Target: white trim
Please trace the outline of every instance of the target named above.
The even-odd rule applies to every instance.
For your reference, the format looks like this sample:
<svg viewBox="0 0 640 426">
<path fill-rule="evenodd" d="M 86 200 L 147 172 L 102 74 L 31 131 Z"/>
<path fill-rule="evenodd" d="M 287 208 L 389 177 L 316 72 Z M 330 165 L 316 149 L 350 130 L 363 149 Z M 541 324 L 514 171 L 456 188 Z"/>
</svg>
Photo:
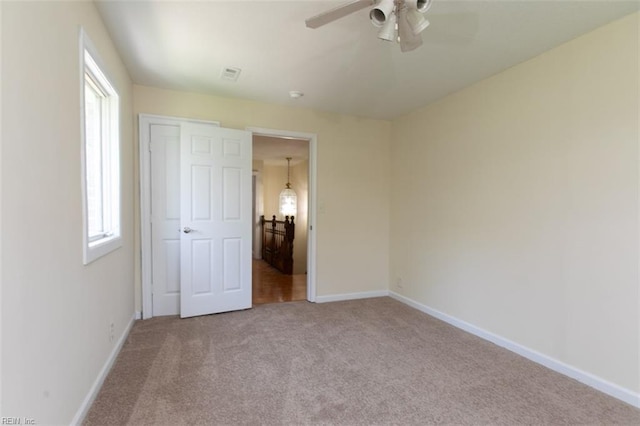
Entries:
<svg viewBox="0 0 640 426">
<path fill-rule="evenodd" d="M 0 235 L 2 235 L 2 198 L 2 166 L 1 168 L 2 160 L 2 145 L 1 141 L 2 137 L 2 104 L 1 100 L 2 86 L 2 79 L 0 76 Z M 3 287 L 2 282 L 2 244 L 0 244 L 0 318 L 3 318 L 2 312 L 3 300 L 2 292 Z M 2 326 L 0 326 L 0 377 L 4 377 L 2 373 L 3 369 L 2 357 L 3 351 L 3 339 Z M 0 383 L 0 414 L 4 413 L 3 406 L 3 397 L 2 386 Z M 2 56 L 1 52 L 2 46 L 1 34 L 0 36 L 0 75 L 2 71 Z M 2 2 L 0 2 L 0 22 L 2 22 L 2 9 L 3 7 Z"/>
<path fill-rule="evenodd" d="M 322 303 L 333 302 L 350 300 L 372 298 L 389 296 L 389 290 L 380 290 L 378 291 L 373 291 L 353 293 L 340 294 L 321 296 L 316 296 L 316 303 Z"/>
<path fill-rule="evenodd" d="M 308 216 L 307 253 L 307 300 L 311 302 L 318 302 L 316 280 L 317 269 L 316 260 L 316 242 L 317 222 L 316 223 L 317 212 L 317 135 L 313 133 L 308 133 L 270 129 L 257 127 L 246 127 L 245 130 L 250 131 L 255 135 L 286 138 L 291 138 L 309 141 L 309 179 Z"/>
<path fill-rule="evenodd" d="M 108 75 L 106 67 L 93 43 L 84 29 L 79 27 L 79 53 L 80 97 L 81 181 L 83 232 L 83 264 L 86 265 L 115 250 L 122 246 L 121 230 L 122 216 L 121 158 L 120 109 L 120 99 L 116 86 Z M 104 155 L 108 155 L 109 188 L 113 191 L 117 191 L 117 196 L 110 197 L 109 217 L 111 217 L 109 231 L 114 233 L 110 237 L 106 236 L 95 241 L 91 241 L 88 234 L 87 187 L 86 139 L 85 116 L 85 75 L 87 68 L 96 79 L 100 89 L 106 92 L 107 97 L 106 104 L 109 109 L 108 113 L 109 135 L 108 154 L 103 153 L 101 159 L 102 165 L 104 166 Z"/>
<path fill-rule="evenodd" d="M 638 232 L 637 236 L 638 262 L 637 277 L 640 277 L 640 167 L 638 173 L 636 177 L 636 182 L 638 186 L 637 190 L 638 190 L 637 208 L 638 218 Z M 637 135 L 640 134 L 640 111 L 638 111 L 637 130 L 638 131 Z M 637 141 L 638 153 L 638 164 L 640 164 L 640 137 Z M 637 312 L 640 312 L 640 297 L 637 297 Z M 640 99 L 640 85 L 637 85 L 638 91 L 636 99 Z M 640 22 L 640 14 L 637 15 L 636 29 Z M 640 353 L 640 339 L 638 339 L 638 353 Z M 636 401 L 640 400 L 640 394 L 636 399 Z M 639 406 L 639 403 L 633 404 L 631 405 Z"/>
<path fill-rule="evenodd" d="M 152 287 L 151 278 L 152 264 L 151 247 L 152 243 L 151 236 L 151 160 L 149 147 L 150 143 L 150 125 L 157 124 L 180 126 L 183 122 L 202 123 L 219 126 L 219 122 L 146 114 L 138 114 L 138 121 L 139 130 L 138 134 L 140 162 L 140 190 L 141 256 L 141 281 L 142 303 L 142 319 L 148 319 L 153 317 L 152 302 Z"/>
<path fill-rule="evenodd" d="M 316 302 L 317 298 L 317 258 L 316 260 L 317 226 L 317 137 L 315 133 L 309 141 L 309 196 L 308 200 L 309 204 L 308 230 L 308 249 L 307 260 L 308 280 L 307 297 L 310 302 Z"/>
<path fill-rule="evenodd" d="M 114 347 L 101 370 L 71 422 L 72 425 L 78 425 L 82 424 L 102 386 L 125 342 L 133 326 L 135 319 L 135 315 L 134 315 L 127 326 Z"/>
<path fill-rule="evenodd" d="M 263 189 L 262 172 L 257 170 L 252 170 L 252 185 L 254 185 L 254 189 L 252 195 L 252 206 L 255 210 L 254 211 L 252 226 L 252 236 L 253 240 L 252 249 L 252 258 L 257 260 L 261 259 L 262 248 L 261 227 L 259 226 L 261 217 L 264 213 L 264 202 L 262 194 Z"/>
<path fill-rule="evenodd" d="M 213 125 L 219 127 L 221 122 L 217 121 L 205 120 L 174 116 L 166 116 L 154 114 L 141 113 L 138 114 L 139 120 L 143 119 L 147 119 L 151 121 L 151 123 L 156 124 L 178 125 L 184 122 L 204 124 Z"/>
<path fill-rule="evenodd" d="M 636 407 L 640 409 L 640 394 L 624 388 L 592 374 L 584 371 L 517 343 L 432 308 L 390 290 L 389 296 L 407 305 L 450 324 L 456 327 L 502 347 L 559 373 L 574 379 L 595 389 Z"/>
<path fill-rule="evenodd" d="M 142 313 L 139 311 L 135 311 L 134 315 L 134 319 L 137 320 L 141 320 L 142 318 Z"/>
</svg>

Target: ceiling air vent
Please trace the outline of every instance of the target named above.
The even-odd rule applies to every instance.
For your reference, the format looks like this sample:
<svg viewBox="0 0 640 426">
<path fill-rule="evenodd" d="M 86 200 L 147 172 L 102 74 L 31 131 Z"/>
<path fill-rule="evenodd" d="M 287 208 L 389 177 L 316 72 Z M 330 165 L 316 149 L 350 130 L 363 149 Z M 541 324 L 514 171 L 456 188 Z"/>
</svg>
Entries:
<svg viewBox="0 0 640 426">
<path fill-rule="evenodd" d="M 222 70 L 221 75 L 221 79 L 231 81 L 237 81 L 241 71 L 241 69 L 233 67 L 224 67 Z"/>
</svg>

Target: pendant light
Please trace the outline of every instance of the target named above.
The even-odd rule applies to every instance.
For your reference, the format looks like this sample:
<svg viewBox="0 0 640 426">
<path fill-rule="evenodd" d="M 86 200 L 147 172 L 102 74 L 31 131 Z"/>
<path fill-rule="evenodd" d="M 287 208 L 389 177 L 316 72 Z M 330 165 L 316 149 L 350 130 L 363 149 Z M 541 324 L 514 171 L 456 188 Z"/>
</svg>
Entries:
<svg viewBox="0 0 640 426">
<path fill-rule="evenodd" d="M 291 187 L 290 180 L 290 163 L 291 157 L 287 157 L 287 180 L 286 187 L 281 191 L 279 199 L 279 211 L 282 216 L 295 216 L 297 213 L 297 196 L 295 192 Z"/>
</svg>

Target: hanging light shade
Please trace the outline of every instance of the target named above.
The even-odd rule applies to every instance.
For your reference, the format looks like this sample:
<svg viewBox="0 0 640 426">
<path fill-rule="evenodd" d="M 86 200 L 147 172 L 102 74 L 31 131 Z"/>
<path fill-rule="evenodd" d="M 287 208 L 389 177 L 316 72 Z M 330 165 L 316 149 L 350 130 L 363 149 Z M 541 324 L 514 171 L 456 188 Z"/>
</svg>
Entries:
<svg viewBox="0 0 640 426">
<path fill-rule="evenodd" d="M 297 213 L 297 196 L 295 192 L 291 187 L 290 180 L 290 163 L 291 157 L 287 157 L 287 180 L 286 187 L 281 191 L 279 199 L 279 211 L 282 216 L 295 216 Z"/>
<path fill-rule="evenodd" d="M 395 3 L 394 0 L 381 0 L 370 12 L 370 18 L 373 25 L 378 27 L 382 27 L 387 21 L 391 15 L 395 7 Z"/>
<path fill-rule="evenodd" d="M 382 27 L 378 35 L 378 38 L 383 40 L 390 41 L 395 41 L 396 37 L 396 23 L 397 21 L 395 13 L 391 13 L 391 14 Z"/>
<path fill-rule="evenodd" d="M 414 35 L 418 35 L 425 29 L 430 25 L 429 21 L 425 19 L 423 14 L 422 14 L 417 10 L 413 10 L 411 9 L 407 11 L 407 21 L 409 24 Z"/>
</svg>

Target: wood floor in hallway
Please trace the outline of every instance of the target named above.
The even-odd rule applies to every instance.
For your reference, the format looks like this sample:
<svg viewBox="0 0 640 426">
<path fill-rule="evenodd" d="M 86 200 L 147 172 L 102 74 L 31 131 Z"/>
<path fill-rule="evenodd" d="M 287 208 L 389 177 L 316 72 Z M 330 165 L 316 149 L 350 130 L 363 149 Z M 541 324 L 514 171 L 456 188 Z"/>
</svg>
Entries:
<svg viewBox="0 0 640 426">
<path fill-rule="evenodd" d="M 307 299 L 307 274 L 291 275 L 285 275 L 262 260 L 252 259 L 252 296 L 254 305 L 292 301 L 299 301 Z"/>
</svg>

